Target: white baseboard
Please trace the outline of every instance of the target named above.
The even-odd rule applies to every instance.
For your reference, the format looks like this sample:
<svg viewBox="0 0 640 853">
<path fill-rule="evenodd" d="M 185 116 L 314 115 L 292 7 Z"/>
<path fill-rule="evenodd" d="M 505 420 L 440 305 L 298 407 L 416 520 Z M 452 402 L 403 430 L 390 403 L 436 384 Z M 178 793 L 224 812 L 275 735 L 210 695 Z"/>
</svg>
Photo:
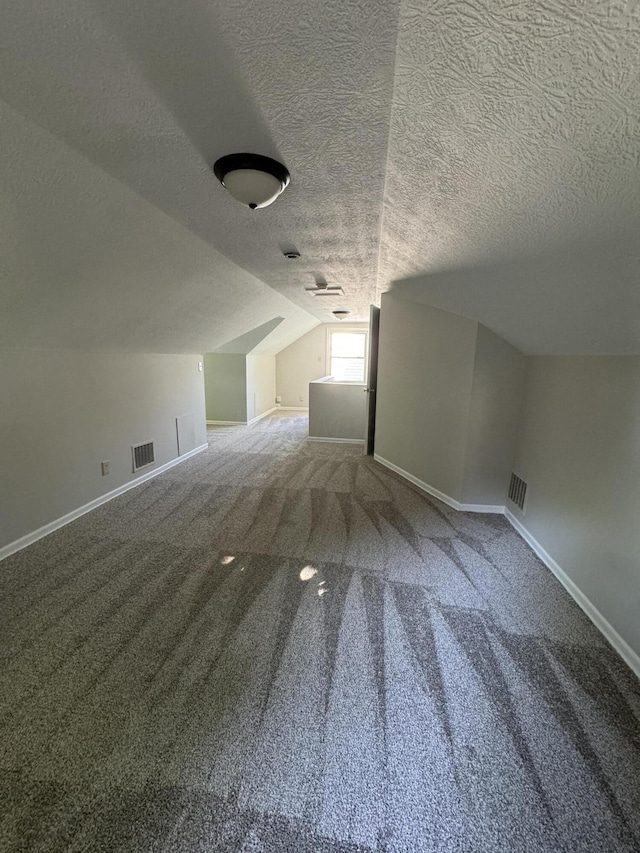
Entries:
<svg viewBox="0 0 640 853">
<path fill-rule="evenodd" d="M 255 417 L 248 421 L 247 426 L 253 424 L 277 410 L 275 406 L 274 407 Z"/>
<path fill-rule="evenodd" d="M 161 474 L 208 448 L 209 444 L 206 443 L 130 481 L 51 522 L 1 548 L 0 549 L 0 561 L 25 548 L 94 509 L 137 486 Z"/>
<path fill-rule="evenodd" d="M 459 511 L 503 514 L 516 531 L 529 545 L 543 563 L 557 578 L 578 605 L 632 670 L 640 679 L 640 657 L 619 634 L 568 575 L 529 532 L 506 506 L 470 505 L 462 504 L 447 495 L 432 487 L 390 462 L 374 454 L 374 459 L 381 464 L 398 474 L 424 491 Z"/>
<path fill-rule="evenodd" d="M 275 408 L 280 411 L 303 411 L 307 412 L 309 411 L 308 407 L 302 407 L 282 406 L 280 405 Z"/>
<path fill-rule="evenodd" d="M 207 420 L 206 424 L 210 426 L 237 426 L 241 425 L 246 426 L 253 424 L 265 417 L 276 411 L 278 407 L 274 407 L 248 421 L 233 421 L 211 420 Z"/>
<path fill-rule="evenodd" d="M 413 475 L 374 453 L 374 460 L 408 480 L 422 490 L 446 504 L 459 511 L 492 514 L 504 514 L 505 509 L 503 505 L 466 504 L 461 503 L 437 489 L 422 481 Z"/>
<path fill-rule="evenodd" d="M 640 657 L 618 633 L 575 583 L 515 516 L 505 507 L 504 514 L 508 521 L 528 544 L 544 564 L 556 577 L 575 601 L 637 676 L 640 679 Z"/>
<path fill-rule="evenodd" d="M 312 441 L 320 442 L 337 443 L 360 444 L 364 444 L 366 440 L 362 439 L 336 438 L 329 437 L 307 436 L 307 440 Z"/>
</svg>

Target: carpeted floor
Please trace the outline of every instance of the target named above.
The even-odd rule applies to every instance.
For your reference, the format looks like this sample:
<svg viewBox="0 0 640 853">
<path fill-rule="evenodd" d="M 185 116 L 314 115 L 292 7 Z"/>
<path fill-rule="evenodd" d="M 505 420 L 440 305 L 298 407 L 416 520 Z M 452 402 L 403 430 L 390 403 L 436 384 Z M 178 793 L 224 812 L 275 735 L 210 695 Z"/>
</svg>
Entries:
<svg viewBox="0 0 640 853">
<path fill-rule="evenodd" d="M 211 430 L 210 449 L 8 559 L 0 565 L 2 660 L 0 702 L 2 814 L 0 848 L 4 851 L 243 851 L 247 853 L 346 853 L 350 851 L 567 851 L 638 851 L 640 847 L 640 685 L 564 591 L 502 517 L 455 513 L 362 455 L 361 448 L 305 442 L 306 418 L 281 412 L 252 426 Z"/>
</svg>

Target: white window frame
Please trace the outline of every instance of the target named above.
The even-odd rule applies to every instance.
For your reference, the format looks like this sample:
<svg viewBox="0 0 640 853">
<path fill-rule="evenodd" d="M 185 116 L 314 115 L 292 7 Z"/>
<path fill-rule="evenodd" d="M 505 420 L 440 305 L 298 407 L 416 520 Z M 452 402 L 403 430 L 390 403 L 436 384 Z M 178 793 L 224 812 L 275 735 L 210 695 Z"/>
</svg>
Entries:
<svg viewBox="0 0 640 853">
<path fill-rule="evenodd" d="M 366 385 L 368 380 L 369 329 L 368 325 L 358 326 L 349 326 L 341 325 L 339 326 L 331 326 L 327 328 L 326 339 L 326 348 L 325 355 L 326 375 L 331 375 L 331 337 L 332 333 L 347 333 L 351 332 L 365 335 L 364 372 L 364 377 L 362 381 L 337 380 L 345 384 Z"/>
</svg>

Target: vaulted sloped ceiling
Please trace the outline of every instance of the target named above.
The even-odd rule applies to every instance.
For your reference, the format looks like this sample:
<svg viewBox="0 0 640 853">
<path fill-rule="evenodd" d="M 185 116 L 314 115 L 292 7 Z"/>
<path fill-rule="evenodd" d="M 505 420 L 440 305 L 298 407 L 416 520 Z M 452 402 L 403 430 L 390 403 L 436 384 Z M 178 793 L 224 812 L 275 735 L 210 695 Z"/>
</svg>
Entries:
<svg viewBox="0 0 640 853">
<path fill-rule="evenodd" d="M 640 352 L 639 258 L 635 246 L 640 214 L 640 6 L 636 1 L 532 0 L 222 0 L 56 0 L 4 0 L 0 14 L 1 179 L 0 346 L 69 347 L 171 352 L 212 350 L 278 317 L 284 318 L 269 338 L 275 351 L 340 307 L 359 320 L 390 286 L 408 297 L 480 319 L 527 352 Z M 291 170 L 292 184 L 272 207 L 252 213 L 233 202 L 211 174 L 211 165 L 221 155 L 244 149 L 280 158 Z M 344 287 L 347 296 L 330 304 L 303 292 L 318 276 Z M 300 261 L 285 261 L 280 247 L 295 246 L 302 254 Z"/>
<path fill-rule="evenodd" d="M 6 106 L 0 106 L 2 130 L 2 190 L 0 196 L 0 347 L 173 353 L 210 351 L 278 314 L 285 318 L 269 336 L 275 352 L 318 323 L 306 312 L 238 266 L 194 234 L 45 131 Z"/>
</svg>

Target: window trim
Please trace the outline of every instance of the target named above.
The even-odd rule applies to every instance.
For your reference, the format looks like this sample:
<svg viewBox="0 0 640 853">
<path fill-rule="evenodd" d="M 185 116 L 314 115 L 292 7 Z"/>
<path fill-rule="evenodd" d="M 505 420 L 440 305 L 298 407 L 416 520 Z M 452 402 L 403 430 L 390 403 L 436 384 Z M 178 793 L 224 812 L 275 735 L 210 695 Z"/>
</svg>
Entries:
<svg viewBox="0 0 640 853">
<path fill-rule="evenodd" d="M 332 324 L 327 329 L 326 333 L 325 356 L 325 367 L 326 371 L 325 375 L 331 376 L 331 336 L 333 332 L 340 333 L 351 332 L 365 335 L 364 370 L 364 377 L 362 381 L 337 380 L 346 384 L 366 386 L 368 381 L 369 351 L 369 327 L 367 323 L 361 326 L 355 325 L 344 325 L 336 326 Z"/>
</svg>

